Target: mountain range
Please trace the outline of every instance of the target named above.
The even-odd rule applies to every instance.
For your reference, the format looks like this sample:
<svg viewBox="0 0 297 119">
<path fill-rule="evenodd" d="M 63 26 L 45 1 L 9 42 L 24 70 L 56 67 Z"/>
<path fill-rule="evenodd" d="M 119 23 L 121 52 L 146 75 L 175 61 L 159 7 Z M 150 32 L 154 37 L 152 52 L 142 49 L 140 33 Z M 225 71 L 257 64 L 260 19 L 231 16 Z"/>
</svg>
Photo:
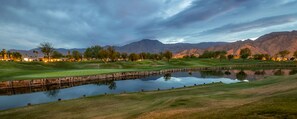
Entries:
<svg viewBox="0 0 297 119">
<path fill-rule="evenodd" d="M 285 31 L 283 32 L 274 32 L 261 36 L 255 40 L 248 39 L 243 41 L 229 42 L 231 43 L 225 42 L 205 42 L 193 44 L 187 43 L 165 44 L 157 40 L 144 39 L 139 41 L 133 42 L 129 44 L 122 46 L 113 46 L 117 51 L 121 52 L 132 53 L 132 52 L 137 53 L 144 52 L 157 53 L 168 50 L 173 52 L 177 57 L 181 57 L 187 55 L 198 55 L 202 53 L 206 50 L 211 51 L 225 50 L 229 54 L 239 55 L 240 49 L 247 48 L 251 49 L 252 54 L 265 54 L 274 55 L 283 50 L 287 50 L 291 52 L 291 53 L 297 50 L 297 31 Z M 69 51 L 77 50 L 81 52 L 85 52 L 85 48 L 75 49 L 70 49 L 58 48 L 57 51 L 65 55 Z M 9 50 L 12 51 L 17 51 L 21 53 L 25 56 L 34 56 L 33 51 L 39 49 L 33 49 L 31 50 Z M 38 53 L 39 57 L 43 56 L 42 53 Z"/>
<path fill-rule="evenodd" d="M 215 46 L 220 45 L 227 44 L 227 42 L 205 42 L 193 44 L 187 43 L 166 44 L 165 44 L 157 40 L 144 39 L 139 41 L 138 41 L 122 46 L 112 46 L 114 47 L 116 51 L 123 53 L 123 52 L 130 53 L 137 53 L 146 52 L 153 53 L 157 53 L 169 50 L 170 51 L 174 52 L 172 53 L 177 53 L 177 52 L 189 49 L 204 49 Z M 35 50 L 39 52 L 38 57 L 43 57 L 43 55 L 39 49 L 35 48 L 36 49 L 26 50 L 18 50 L 12 49 L 9 51 L 15 51 L 19 52 L 24 56 L 34 56 L 36 55 L 32 52 Z M 70 51 L 71 52 L 75 50 L 82 52 L 83 52 L 87 49 L 83 48 L 68 49 L 62 48 L 57 48 L 55 50 L 65 55 Z M 104 46 L 104 48 L 108 47 L 109 46 Z"/>
<path fill-rule="evenodd" d="M 252 54 L 268 54 L 272 56 L 276 55 L 279 51 L 287 50 L 291 52 L 289 56 L 292 56 L 293 54 L 297 49 L 297 31 L 293 30 L 295 31 L 274 32 L 261 36 L 255 40 L 251 40 L 249 39 L 242 41 L 238 41 L 226 44 L 214 46 L 212 46 L 203 50 L 199 49 L 200 53 L 195 55 L 198 55 L 202 53 L 206 50 L 211 51 L 217 51 L 222 50 L 227 51 L 228 54 L 239 55 L 241 49 L 245 48 L 249 48 L 251 50 Z M 182 51 L 178 53 L 176 53 L 176 55 L 181 57 L 183 53 L 184 55 L 190 55 L 192 53 L 193 49 L 187 49 L 189 50 Z M 188 54 L 185 54 L 185 52 L 188 52 Z"/>
<path fill-rule="evenodd" d="M 193 44 L 187 43 L 166 44 L 164 44 L 157 40 L 143 39 L 143 40 L 135 42 L 119 47 L 115 47 L 116 50 L 120 52 L 124 52 L 131 53 L 131 52 L 138 53 L 144 52 L 157 53 L 162 52 L 168 50 L 174 53 L 175 53 L 188 49 L 205 49 L 207 48 L 225 44 L 227 44 L 227 42 L 205 42 Z"/>
</svg>

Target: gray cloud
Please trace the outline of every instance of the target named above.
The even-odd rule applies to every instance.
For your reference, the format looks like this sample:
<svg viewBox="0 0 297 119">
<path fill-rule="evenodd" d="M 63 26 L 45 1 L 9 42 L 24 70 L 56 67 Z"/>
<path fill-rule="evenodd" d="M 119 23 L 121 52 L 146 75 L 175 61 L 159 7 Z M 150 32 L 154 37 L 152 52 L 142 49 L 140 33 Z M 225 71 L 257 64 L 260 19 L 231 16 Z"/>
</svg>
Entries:
<svg viewBox="0 0 297 119">
<path fill-rule="evenodd" d="M 285 26 L 291 23 L 296 23 L 296 15 L 294 12 L 297 6 L 297 0 L 282 1 L 278 0 L 188 0 L 88 0 L 0 0 L 0 48 L 7 48 L 28 49 L 36 47 L 41 42 L 52 42 L 57 47 L 73 48 L 74 47 L 87 47 L 94 44 L 105 45 L 120 45 L 145 38 L 151 38 L 158 39 L 164 42 L 201 42 L 214 37 L 223 37 L 218 34 L 225 33 L 229 33 L 229 37 L 225 37 L 220 41 L 225 40 L 234 39 L 230 36 L 240 36 L 241 31 L 245 31 L 249 32 L 249 36 L 253 37 L 260 32 L 251 32 L 251 29 L 257 29 L 268 28 L 262 32 L 262 34 L 276 30 L 288 30 L 296 28 L 296 26 Z M 273 27 L 282 25 L 284 27 Z M 202 33 L 208 35 L 200 36 Z"/>
<path fill-rule="evenodd" d="M 216 28 L 200 33 L 203 35 L 206 35 L 218 33 L 232 33 L 244 31 L 260 28 L 263 28 L 271 26 L 279 25 L 288 23 L 297 21 L 297 13 L 293 14 L 283 15 L 277 16 L 267 17 L 256 20 L 249 22 L 234 24 L 229 24 Z"/>
<path fill-rule="evenodd" d="M 203 1 L 204 0 L 200 1 L 193 2 L 191 7 L 181 12 L 167 20 L 163 22 L 164 25 L 170 27 L 179 27 L 190 24 L 194 22 L 202 21 L 207 20 L 211 18 L 224 13 L 239 6 L 241 4 L 245 2 L 247 0 L 231 0 L 223 1 L 223 2 L 220 0 L 209 0 Z"/>
</svg>

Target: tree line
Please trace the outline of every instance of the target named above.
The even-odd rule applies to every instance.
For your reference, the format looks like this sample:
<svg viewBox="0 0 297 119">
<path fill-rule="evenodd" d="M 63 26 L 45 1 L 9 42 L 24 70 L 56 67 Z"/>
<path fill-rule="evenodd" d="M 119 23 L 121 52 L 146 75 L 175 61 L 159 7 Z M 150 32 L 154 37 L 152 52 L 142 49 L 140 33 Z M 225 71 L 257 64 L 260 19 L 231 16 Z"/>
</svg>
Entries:
<svg viewBox="0 0 297 119">
<path fill-rule="evenodd" d="M 249 58 L 257 60 L 261 60 L 265 59 L 268 60 L 273 58 L 280 57 L 284 59 L 284 58 L 288 58 L 287 57 L 291 52 L 287 50 L 284 50 L 279 52 L 273 56 L 271 56 L 268 54 L 252 54 L 251 50 L 248 48 L 244 48 L 240 50 L 239 54 L 239 58 L 245 60 Z M 207 58 L 218 59 L 223 60 L 221 59 L 226 59 L 230 60 L 235 58 L 235 55 L 231 54 L 229 54 L 225 51 L 224 50 L 220 51 L 205 51 L 197 58 Z M 294 52 L 293 53 L 293 57 L 288 60 L 292 60 L 296 58 L 297 58 L 297 51 L 296 51 Z M 189 55 L 191 56 L 186 56 L 183 58 L 192 58 L 196 57 L 193 55 Z"/>
<path fill-rule="evenodd" d="M 0 53 L 0 55 L 2 58 L 3 59 L 19 60 L 22 60 L 22 54 L 18 52 L 15 52 L 7 51 L 4 49 L 2 49 Z"/>
<path fill-rule="evenodd" d="M 42 43 L 38 46 L 38 47 L 43 54 L 44 54 L 44 58 L 46 58 L 50 62 L 51 58 L 56 59 L 64 58 L 68 60 L 69 61 L 80 61 L 84 59 L 89 60 L 100 60 L 104 62 L 113 62 L 121 60 L 122 61 L 135 61 L 148 59 L 151 60 L 165 60 L 169 61 L 173 57 L 173 53 L 169 51 L 162 52 L 158 53 L 150 53 L 146 52 L 138 53 L 128 53 L 122 52 L 122 53 L 115 50 L 115 48 L 110 46 L 106 48 L 104 48 L 98 45 L 95 45 L 87 48 L 84 52 L 80 52 L 76 50 L 70 51 L 68 51 L 66 55 L 64 55 L 56 50 L 55 49 L 51 43 L 46 42 Z M 252 51 L 248 48 L 244 48 L 240 50 L 239 57 L 244 60 L 250 58 L 257 60 L 260 60 L 264 59 L 268 60 L 274 57 L 278 57 L 285 58 L 290 54 L 290 51 L 286 50 L 281 51 L 273 56 L 271 56 L 268 54 L 256 54 L 252 55 Z M 206 58 L 219 59 L 221 60 L 226 59 L 230 60 L 235 58 L 235 55 L 229 54 L 225 51 L 221 50 L 223 51 L 203 51 L 205 52 L 198 57 L 201 58 Z M 0 56 L 2 56 L 2 59 L 18 60 L 22 60 L 22 54 L 18 52 L 13 52 L 7 51 L 4 49 L 0 52 Z M 37 58 L 39 53 L 37 50 L 33 50 L 34 57 Z M 294 52 L 293 53 L 293 58 L 297 58 L 297 51 L 296 51 Z M 193 55 L 189 55 L 191 56 L 186 56 L 183 58 L 192 58 L 196 57 Z"/>
<path fill-rule="evenodd" d="M 87 60 L 100 60 L 104 62 L 113 62 L 121 60 L 124 61 L 134 61 L 147 59 L 156 60 L 161 60 L 165 59 L 168 61 L 173 58 L 173 53 L 169 51 L 162 52 L 158 53 L 144 53 L 146 52 L 140 53 L 129 53 L 131 54 L 125 53 L 121 53 L 116 51 L 115 48 L 110 46 L 106 48 L 104 48 L 98 45 L 96 45 L 89 47 L 82 53 L 76 50 L 72 51 L 73 52 L 68 51 L 68 54 L 65 56 L 57 51 L 55 51 L 53 45 L 49 43 L 41 43 L 39 47 L 39 48 L 46 58 L 48 58 L 49 61 L 51 57 L 52 58 L 60 58 L 65 57 L 69 59 L 74 59 L 72 60 L 79 61 L 83 59 L 83 58 Z"/>
</svg>

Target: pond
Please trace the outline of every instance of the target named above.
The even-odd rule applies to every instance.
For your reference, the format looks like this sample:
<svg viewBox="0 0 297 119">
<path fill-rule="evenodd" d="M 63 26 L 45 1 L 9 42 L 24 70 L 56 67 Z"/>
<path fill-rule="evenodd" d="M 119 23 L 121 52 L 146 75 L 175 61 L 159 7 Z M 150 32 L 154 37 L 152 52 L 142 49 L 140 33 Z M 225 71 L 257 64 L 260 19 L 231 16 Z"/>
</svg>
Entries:
<svg viewBox="0 0 297 119">
<path fill-rule="evenodd" d="M 52 88 L 44 87 L 40 90 L 34 90 L 26 88 L 22 89 L 10 89 L 0 90 L 0 110 L 2 110 L 31 105 L 43 103 L 52 102 L 60 100 L 65 100 L 79 98 L 86 96 L 90 96 L 106 94 L 113 94 L 144 91 L 163 90 L 175 88 L 181 88 L 185 86 L 190 86 L 207 84 L 219 82 L 226 84 L 241 82 L 247 82 L 262 79 L 266 76 L 275 75 L 285 75 L 296 74 L 297 72 L 296 70 L 280 70 L 277 69 L 273 70 L 260 70 L 256 71 L 246 70 L 226 70 L 222 71 L 218 70 L 213 71 L 207 70 L 207 71 L 183 72 L 179 72 L 168 74 L 160 75 L 156 75 L 142 78 L 134 79 L 101 81 L 100 80 L 92 82 L 88 84 L 75 86 L 71 85 L 66 86 L 58 88 Z"/>
</svg>

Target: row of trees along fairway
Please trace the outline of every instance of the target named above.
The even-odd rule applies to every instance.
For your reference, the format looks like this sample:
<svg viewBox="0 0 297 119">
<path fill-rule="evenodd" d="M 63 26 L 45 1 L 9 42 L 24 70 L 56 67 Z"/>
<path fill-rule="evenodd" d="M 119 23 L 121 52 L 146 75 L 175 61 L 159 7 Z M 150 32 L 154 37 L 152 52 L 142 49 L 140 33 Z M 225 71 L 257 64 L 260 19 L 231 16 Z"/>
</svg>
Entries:
<svg viewBox="0 0 297 119">
<path fill-rule="evenodd" d="M 6 49 L 2 49 L 0 53 L 1 59 L 4 60 L 22 60 L 22 57 L 21 53 L 17 52 L 6 51 Z"/>
<path fill-rule="evenodd" d="M 165 60 L 169 61 L 173 57 L 173 53 L 169 51 L 162 52 L 158 53 L 149 53 L 145 52 L 139 53 L 129 53 L 131 54 L 118 52 L 114 49 L 115 48 L 110 46 L 106 48 L 104 48 L 98 45 L 95 45 L 87 48 L 83 53 L 76 50 L 70 51 L 65 55 L 64 55 L 56 50 L 55 49 L 52 44 L 48 42 L 44 42 L 39 45 L 38 48 L 44 55 L 44 59 L 45 58 L 49 61 L 51 61 L 51 58 L 58 59 L 65 58 L 69 61 L 80 61 L 84 59 L 87 60 L 100 60 L 106 63 L 107 62 L 113 62 L 121 60 L 122 61 L 135 61 L 147 59 L 154 60 Z M 227 52 L 225 51 L 206 51 L 198 57 L 201 58 L 206 58 L 219 59 L 221 60 L 226 59 L 230 60 L 236 58 L 234 57 L 238 57 L 244 60 L 248 59 L 263 60 L 263 59 L 268 60 L 276 59 L 279 57 L 283 59 L 288 59 L 287 56 L 291 53 L 287 50 L 285 50 L 281 51 L 273 56 L 271 56 L 268 54 L 256 54 L 252 55 L 251 49 L 247 48 L 243 48 L 242 50 L 241 48 L 239 55 L 227 54 Z M 22 54 L 18 52 L 14 52 L 6 51 L 4 48 L 0 53 L 0 59 L 5 60 L 22 60 Z M 297 51 L 295 51 L 290 59 L 291 60 L 297 59 Z M 38 50 L 33 50 L 34 57 L 37 58 L 39 53 Z M 192 55 L 190 56 L 186 56 L 183 58 L 191 58 L 196 56 Z"/>
<path fill-rule="evenodd" d="M 110 46 L 105 49 L 100 46 L 96 45 L 94 46 L 88 47 L 84 53 L 84 58 L 89 59 L 87 60 L 96 59 L 100 59 L 104 62 L 108 62 L 109 61 L 114 62 L 119 60 L 128 61 L 128 60 L 133 61 L 148 59 L 155 60 L 161 60 L 166 59 L 168 62 L 173 56 L 172 52 L 168 51 L 157 53 L 148 53 L 144 52 L 140 53 L 133 53 L 127 54 L 129 53 L 123 53 L 117 52 L 114 48 Z"/>
<path fill-rule="evenodd" d="M 76 61 L 82 60 L 83 58 L 87 60 L 100 60 L 106 63 L 107 62 L 113 62 L 121 60 L 126 61 L 131 60 L 129 61 L 134 61 L 147 59 L 156 60 L 161 60 L 166 59 L 168 62 L 171 58 L 172 60 L 173 55 L 172 52 L 168 51 L 153 54 L 151 53 L 145 53 L 145 52 L 137 54 L 138 53 L 132 53 L 130 54 L 126 53 L 122 53 L 118 52 L 112 47 L 103 48 L 103 47 L 97 45 L 93 46 L 87 48 L 84 53 L 82 53 L 76 50 L 72 51 L 72 55 L 69 50 L 67 56 L 63 56 L 63 54 L 55 50 L 55 49 L 51 43 L 45 42 L 46 43 L 41 43 L 39 46 L 39 48 L 44 55 L 44 57 L 48 59 L 49 62 L 50 60 L 50 58 L 60 58 L 64 57 L 69 59 L 73 59 Z"/>
<path fill-rule="evenodd" d="M 244 48 L 240 50 L 238 57 L 244 60 L 248 59 L 263 60 L 277 59 L 279 57 L 283 59 L 288 58 L 286 57 L 291 54 L 290 53 L 288 50 L 284 50 L 279 52 L 273 56 L 271 56 L 268 54 L 252 54 L 251 50 L 248 48 Z M 201 58 L 207 58 L 218 59 L 223 60 L 221 59 L 226 59 L 230 60 L 235 58 L 235 55 L 231 54 L 227 54 L 227 52 L 225 51 L 203 51 L 205 52 L 198 57 Z M 297 59 L 297 51 L 295 51 L 290 59 L 291 60 Z M 183 58 L 193 58 L 196 56 L 192 55 L 190 56 L 186 56 Z"/>
</svg>

